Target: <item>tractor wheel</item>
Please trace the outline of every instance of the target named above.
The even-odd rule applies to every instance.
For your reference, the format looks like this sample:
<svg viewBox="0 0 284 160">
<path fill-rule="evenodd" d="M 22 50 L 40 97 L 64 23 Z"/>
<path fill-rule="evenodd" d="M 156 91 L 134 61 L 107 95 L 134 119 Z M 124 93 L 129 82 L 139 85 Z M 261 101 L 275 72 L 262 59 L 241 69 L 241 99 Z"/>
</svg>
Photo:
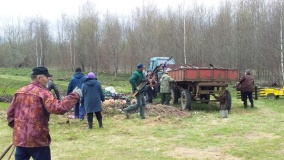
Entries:
<svg viewBox="0 0 284 160">
<path fill-rule="evenodd" d="M 191 94 L 189 90 L 187 89 L 183 89 L 181 93 L 181 104 L 182 110 L 187 110 L 185 109 L 191 110 Z"/>
<path fill-rule="evenodd" d="M 179 90 L 175 88 L 171 88 L 171 99 L 170 104 L 177 104 L 178 102 L 179 94 Z"/>
<path fill-rule="evenodd" d="M 275 95 L 273 93 L 269 93 L 267 96 L 267 99 L 275 99 Z"/>
<path fill-rule="evenodd" d="M 232 100 L 230 92 L 227 90 L 225 92 L 225 100 L 224 104 L 221 104 L 220 102 L 220 106 L 222 110 L 228 110 L 228 112 L 231 110 Z M 223 107 L 221 106 L 224 105 Z"/>
</svg>

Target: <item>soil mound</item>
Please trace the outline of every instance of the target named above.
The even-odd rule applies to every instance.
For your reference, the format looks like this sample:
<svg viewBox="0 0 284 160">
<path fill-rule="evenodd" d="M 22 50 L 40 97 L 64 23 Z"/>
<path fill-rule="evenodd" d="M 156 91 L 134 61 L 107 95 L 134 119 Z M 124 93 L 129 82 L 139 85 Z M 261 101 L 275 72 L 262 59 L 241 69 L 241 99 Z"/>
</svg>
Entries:
<svg viewBox="0 0 284 160">
<path fill-rule="evenodd" d="M 157 116 L 162 117 L 189 117 L 190 115 L 191 114 L 187 111 L 182 111 L 178 108 L 173 106 L 158 104 L 147 104 L 145 108 L 145 113 L 150 116 L 153 117 Z M 123 109 L 127 107 L 129 104 L 122 100 L 114 100 L 110 99 L 105 101 L 102 106 L 103 107 L 103 111 L 102 113 L 109 116 L 119 114 L 121 114 Z M 134 111 L 131 113 L 135 113 L 135 112 L 139 113 L 139 111 Z"/>
</svg>

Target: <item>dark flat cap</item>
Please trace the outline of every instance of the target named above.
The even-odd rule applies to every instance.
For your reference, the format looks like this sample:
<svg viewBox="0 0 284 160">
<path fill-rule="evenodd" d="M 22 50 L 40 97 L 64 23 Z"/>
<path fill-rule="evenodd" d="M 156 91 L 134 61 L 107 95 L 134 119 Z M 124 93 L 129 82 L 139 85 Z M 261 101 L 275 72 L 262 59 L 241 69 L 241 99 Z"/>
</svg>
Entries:
<svg viewBox="0 0 284 160">
<path fill-rule="evenodd" d="M 138 70 L 140 68 L 144 68 L 143 64 L 138 64 L 137 66 Z"/>
<path fill-rule="evenodd" d="M 32 71 L 31 75 L 44 75 L 48 77 L 52 77 L 51 73 L 50 75 L 47 68 L 45 67 L 36 67 L 32 69 Z"/>
</svg>

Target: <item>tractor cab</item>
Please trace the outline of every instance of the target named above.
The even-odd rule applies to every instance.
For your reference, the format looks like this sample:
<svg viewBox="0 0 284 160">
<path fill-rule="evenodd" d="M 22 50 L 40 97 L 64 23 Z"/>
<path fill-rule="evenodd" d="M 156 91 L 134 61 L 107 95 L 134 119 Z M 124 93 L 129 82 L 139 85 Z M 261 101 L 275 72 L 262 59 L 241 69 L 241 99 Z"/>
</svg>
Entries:
<svg viewBox="0 0 284 160">
<path fill-rule="evenodd" d="M 148 68 L 149 69 L 147 70 L 152 72 L 157 66 L 163 65 L 165 64 L 166 66 L 164 67 L 167 67 L 169 65 L 174 65 L 175 63 L 174 59 L 172 58 L 169 60 L 170 57 L 152 57 L 150 60 Z M 158 72 L 158 78 L 159 80 L 162 75 L 162 70 Z M 164 63 L 166 62 L 166 64 Z"/>
</svg>

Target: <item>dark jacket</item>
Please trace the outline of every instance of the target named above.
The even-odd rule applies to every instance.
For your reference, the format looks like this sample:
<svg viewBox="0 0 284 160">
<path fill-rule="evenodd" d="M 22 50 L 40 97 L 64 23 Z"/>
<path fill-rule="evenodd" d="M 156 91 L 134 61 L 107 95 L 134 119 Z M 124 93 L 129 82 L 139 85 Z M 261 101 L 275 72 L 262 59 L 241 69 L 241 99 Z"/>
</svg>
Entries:
<svg viewBox="0 0 284 160">
<path fill-rule="evenodd" d="M 67 95 L 72 92 L 74 88 L 79 87 L 77 88 L 81 88 L 82 85 L 85 78 L 86 78 L 82 72 L 76 72 L 70 80 L 68 85 L 67 94 Z"/>
<path fill-rule="evenodd" d="M 60 100 L 60 95 L 58 90 L 56 86 L 53 82 L 54 81 L 50 80 L 49 81 L 47 84 L 47 89 L 50 91 L 53 89 L 57 99 Z"/>
<path fill-rule="evenodd" d="M 102 102 L 105 101 L 105 96 L 101 86 L 100 82 L 93 78 L 88 78 L 86 79 L 85 79 L 83 84 L 82 85 L 81 89 L 82 89 L 83 96 L 81 99 L 81 104 L 84 106 L 86 113 L 89 113 L 102 111 Z"/>
<path fill-rule="evenodd" d="M 239 90 L 241 91 L 252 92 L 254 91 L 254 77 L 249 74 L 245 74 L 242 78 L 241 76 L 240 82 L 239 80 L 240 86 Z"/>
<path fill-rule="evenodd" d="M 130 84 L 131 82 L 132 88 L 132 89 L 133 94 L 135 90 L 135 88 L 136 90 L 140 83 L 141 84 L 143 82 L 144 78 L 145 78 L 143 73 L 137 69 L 137 70 L 134 71 L 131 76 L 129 80 Z M 145 87 L 141 90 L 139 91 L 141 92 L 145 91 Z"/>
</svg>

